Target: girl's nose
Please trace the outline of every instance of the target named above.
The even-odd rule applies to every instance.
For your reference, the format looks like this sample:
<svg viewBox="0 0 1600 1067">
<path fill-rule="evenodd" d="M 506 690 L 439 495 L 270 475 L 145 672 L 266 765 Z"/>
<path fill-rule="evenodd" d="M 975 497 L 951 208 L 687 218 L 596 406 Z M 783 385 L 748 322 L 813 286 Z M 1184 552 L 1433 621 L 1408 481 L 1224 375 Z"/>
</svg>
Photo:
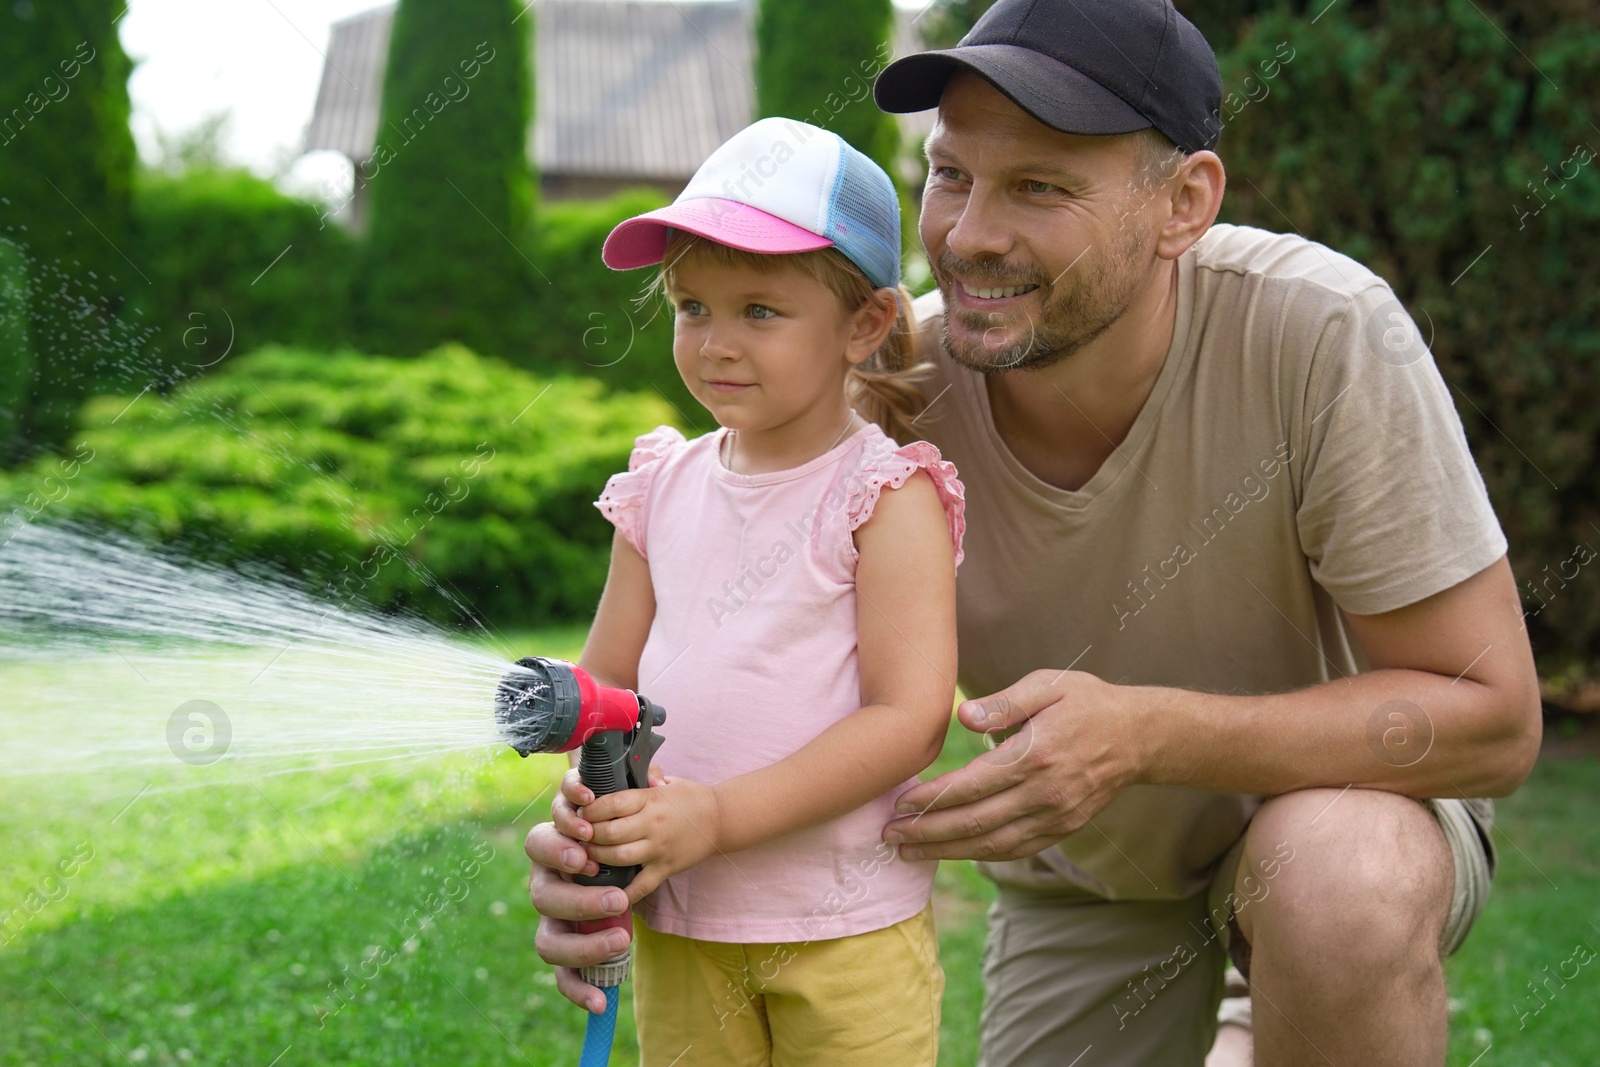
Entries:
<svg viewBox="0 0 1600 1067">
<path fill-rule="evenodd" d="M 739 358 L 740 353 L 730 335 L 731 331 L 725 326 L 719 327 L 714 324 L 707 328 L 700 350 L 703 357 L 714 360 L 725 361 Z"/>
</svg>

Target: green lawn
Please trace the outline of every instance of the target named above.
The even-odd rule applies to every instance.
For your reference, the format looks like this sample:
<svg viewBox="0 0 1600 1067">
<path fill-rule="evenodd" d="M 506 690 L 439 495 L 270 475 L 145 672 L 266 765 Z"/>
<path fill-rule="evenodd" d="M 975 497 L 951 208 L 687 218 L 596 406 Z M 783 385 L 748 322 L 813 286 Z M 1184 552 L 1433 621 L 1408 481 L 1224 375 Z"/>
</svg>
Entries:
<svg viewBox="0 0 1600 1067">
<path fill-rule="evenodd" d="M 12 911 L 12 939 L 0 932 L 0 1064 L 500 1064 L 575 1065 L 584 1016 L 555 993 L 552 976 L 535 955 L 521 836 L 548 808 L 549 790 L 563 764 L 555 756 L 521 760 L 509 752 L 281 775 L 242 785 L 142 792 L 140 779 L 0 780 L 0 912 Z M 1501 806 L 1503 863 L 1489 912 L 1451 968 L 1453 1065 L 1592 1065 L 1600 1010 L 1600 959 L 1564 983 L 1551 977 L 1541 1012 L 1525 984 L 1558 974 L 1577 945 L 1600 946 L 1600 827 L 1590 810 L 1600 791 L 1600 760 L 1542 764 L 1525 791 Z M 948 984 L 941 1064 L 974 1063 L 986 884 L 969 863 L 942 867 L 937 903 Z M 581 628 L 511 636 L 516 650 L 575 657 Z M 968 738 L 953 736 L 938 770 L 964 761 L 974 750 Z M 619 1028 L 617 1064 L 633 1062 L 631 1019 Z M 0 670 L 0 693 L 16 682 Z"/>
</svg>

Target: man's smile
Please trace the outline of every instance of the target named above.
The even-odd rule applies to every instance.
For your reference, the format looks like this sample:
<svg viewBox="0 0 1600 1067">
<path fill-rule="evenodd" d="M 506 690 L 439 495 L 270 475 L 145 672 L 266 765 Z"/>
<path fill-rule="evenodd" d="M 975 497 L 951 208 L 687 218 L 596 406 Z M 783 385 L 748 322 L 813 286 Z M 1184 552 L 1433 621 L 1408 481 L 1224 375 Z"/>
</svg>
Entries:
<svg viewBox="0 0 1600 1067">
<path fill-rule="evenodd" d="M 957 282 L 964 294 L 975 298 L 988 300 L 1008 298 L 1032 292 L 1038 288 L 1037 284 L 1018 285 L 998 287 L 975 287 L 963 282 Z"/>
<path fill-rule="evenodd" d="M 1002 286 L 978 286 L 953 278 L 951 287 L 959 307 L 987 311 L 1000 309 L 1021 301 L 1039 289 L 1036 283 Z"/>
</svg>

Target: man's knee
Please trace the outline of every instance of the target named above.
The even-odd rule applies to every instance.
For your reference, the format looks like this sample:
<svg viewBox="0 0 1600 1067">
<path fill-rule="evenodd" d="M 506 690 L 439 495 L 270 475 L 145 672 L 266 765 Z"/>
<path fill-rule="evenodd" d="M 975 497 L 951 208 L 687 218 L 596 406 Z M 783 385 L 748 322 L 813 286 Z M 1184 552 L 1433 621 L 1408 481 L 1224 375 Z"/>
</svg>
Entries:
<svg viewBox="0 0 1600 1067">
<path fill-rule="evenodd" d="M 1455 874 L 1449 847 L 1431 811 L 1414 799 L 1374 789 L 1310 789 L 1268 799 L 1252 820 L 1234 887 L 1236 921 L 1254 951 L 1315 952 L 1321 959 L 1343 958 L 1354 965 L 1390 963 L 1402 956 L 1436 964 L 1439 941 L 1449 909 Z"/>
</svg>

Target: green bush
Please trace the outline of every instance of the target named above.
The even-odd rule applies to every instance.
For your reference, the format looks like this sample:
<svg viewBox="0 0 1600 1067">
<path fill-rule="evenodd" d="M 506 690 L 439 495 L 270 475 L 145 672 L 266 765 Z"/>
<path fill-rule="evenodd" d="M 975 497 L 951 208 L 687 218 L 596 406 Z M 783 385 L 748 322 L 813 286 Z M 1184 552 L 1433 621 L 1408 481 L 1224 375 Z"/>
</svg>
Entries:
<svg viewBox="0 0 1600 1067">
<path fill-rule="evenodd" d="M 894 176 L 898 173 L 899 132 L 895 118 L 880 111 L 871 100 L 871 82 L 887 63 L 894 8 L 890 0 L 760 0 L 757 22 L 757 106 L 760 116 L 789 116 L 834 131 Z"/>
<path fill-rule="evenodd" d="M 58 445 L 67 440 L 82 399 L 95 391 L 121 387 L 129 378 L 124 365 L 133 347 L 121 317 L 127 294 L 145 286 L 128 231 L 130 187 L 136 156 L 128 125 L 130 106 L 126 86 L 130 63 L 118 39 L 118 20 L 125 5 L 106 0 L 54 0 L 4 5 L 0 12 L 0 240 L 12 241 L 25 264 L 25 285 L 8 284 L 0 295 L 0 318 L 28 318 L 27 391 L 22 399 L 0 397 L 12 413 L 12 434 L 0 437 L 0 464 L 18 460 L 37 447 Z"/>
<path fill-rule="evenodd" d="M 918 21 L 917 34 L 929 49 L 944 49 L 956 46 L 961 39 L 993 4 L 995 0 L 934 0 L 926 9 Z"/>
<path fill-rule="evenodd" d="M 529 18 L 518 18 L 523 5 L 512 0 L 458 0 L 450 4 L 403 0 L 396 11 L 382 96 L 382 119 L 371 165 L 358 169 L 357 180 L 371 180 L 371 227 L 363 252 L 357 288 L 357 325 L 366 348 L 410 356 L 449 339 L 501 357 L 514 357 L 529 335 L 527 322 L 535 273 L 519 247 L 530 224 L 534 189 L 526 142 L 532 110 Z"/>
<path fill-rule="evenodd" d="M 1230 172 L 1223 219 L 1303 233 L 1363 262 L 1389 281 L 1430 344 L 1453 395 L 1506 534 L 1541 672 L 1553 680 L 1600 671 L 1600 573 L 1586 565 L 1600 548 L 1600 288 L 1600 248 L 1586 236 L 1600 231 L 1600 135 L 1590 123 L 1586 104 L 1600 96 L 1600 7 L 1515 2 L 1346 0 L 1337 6 L 1265 14 L 1241 26 L 1236 44 L 1221 55 L 1225 122 L 1219 150 Z"/>
<path fill-rule="evenodd" d="M 599 382 L 567 376 L 540 379 L 452 344 L 412 360 L 271 346 L 223 364 L 216 373 L 183 385 L 166 398 L 96 397 L 84 410 L 81 436 L 64 458 L 48 457 L 0 483 L 0 513 L 13 522 L 75 520 L 110 527 L 208 559 L 268 562 L 315 591 L 447 620 L 464 606 L 497 624 L 531 624 L 592 614 L 606 573 L 611 527 L 592 504 L 610 474 L 625 468 L 635 435 L 674 418 L 670 407 L 655 395 L 607 394 Z"/>
<path fill-rule="evenodd" d="M 31 312 L 30 288 L 27 256 L 12 241 L 0 237 L 0 355 L 0 417 L 0 460 L 4 459 L 8 447 L 19 448 L 24 430 L 33 366 L 33 351 L 29 336 Z"/>
<path fill-rule="evenodd" d="M 359 248 L 349 234 L 333 224 L 322 226 L 316 206 L 280 194 L 270 183 L 243 172 L 198 170 L 179 176 L 142 175 L 134 202 L 142 248 L 153 283 L 148 320 L 161 326 L 151 346 L 172 378 L 196 377 L 222 355 L 231 336 L 235 352 L 274 343 L 325 348 L 350 342 L 350 288 Z M 617 223 L 668 203 L 659 191 L 641 188 L 596 201 L 569 201 L 542 206 L 523 251 L 538 271 L 525 315 L 502 326 L 520 330 L 503 359 L 535 374 L 583 374 L 619 390 L 659 390 L 694 425 L 709 428 L 712 422 L 684 388 L 671 359 L 671 311 L 662 300 L 638 301 L 654 271 L 612 271 L 599 258 L 604 239 Z M 292 249 L 263 275 L 263 271 L 287 246 Z"/>
<path fill-rule="evenodd" d="M 536 281 L 537 314 L 527 365 L 538 372 L 574 372 L 596 377 L 612 388 L 659 390 L 681 413 L 679 421 L 708 430 L 714 423 L 684 386 L 674 366 L 672 354 L 672 311 L 660 297 L 640 299 L 655 275 L 653 268 L 618 272 L 605 267 L 600 258 L 602 244 L 613 227 L 625 219 L 660 207 L 669 201 L 661 193 L 648 189 L 624 192 L 600 201 L 571 201 L 540 206 L 530 256 L 549 281 Z"/>
<path fill-rule="evenodd" d="M 161 329 L 151 342 L 157 364 L 191 375 L 233 354 L 272 342 L 334 347 L 350 340 L 348 310 L 355 244 L 338 225 L 323 223 L 316 205 L 283 195 L 269 182 L 244 171 L 203 169 L 177 175 L 143 172 L 135 188 L 134 213 L 142 262 L 152 281 L 147 318 Z"/>
</svg>

